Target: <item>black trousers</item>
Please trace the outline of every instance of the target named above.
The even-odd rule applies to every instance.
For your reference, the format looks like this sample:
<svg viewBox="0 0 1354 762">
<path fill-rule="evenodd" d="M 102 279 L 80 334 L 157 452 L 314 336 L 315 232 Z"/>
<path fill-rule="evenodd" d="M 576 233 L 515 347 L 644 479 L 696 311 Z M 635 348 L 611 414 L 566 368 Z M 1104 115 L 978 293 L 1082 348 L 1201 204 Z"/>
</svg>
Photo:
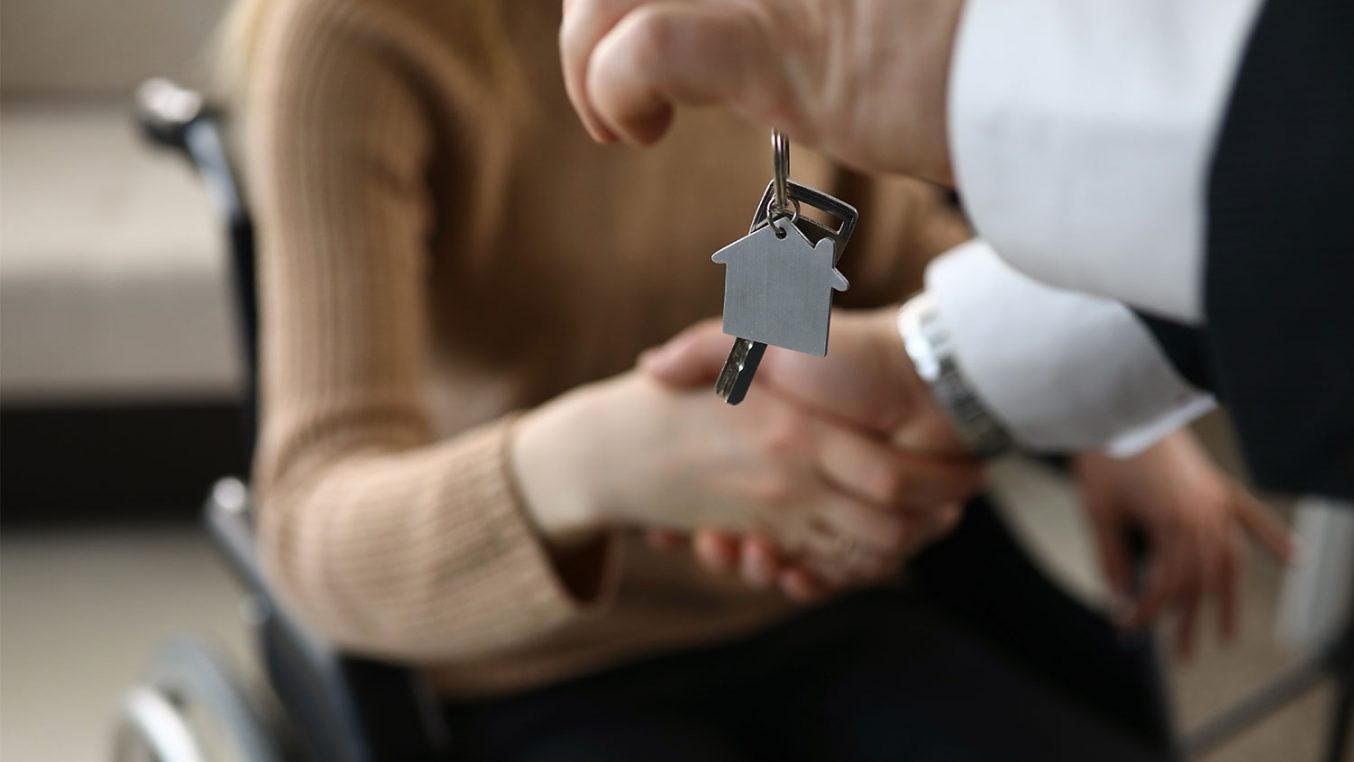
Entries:
<svg viewBox="0 0 1354 762">
<path fill-rule="evenodd" d="M 743 641 L 657 657 L 510 698 L 447 707 L 457 759 L 536 762 L 587 760 L 1147 760 L 1171 758 L 1169 724 L 1154 660 L 1143 644 L 1124 641 L 1110 627 L 1053 588 L 1029 564 L 990 509 L 974 504 L 956 534 L 917 560 L 907 583 L 855 592 Z"/>
</svg>

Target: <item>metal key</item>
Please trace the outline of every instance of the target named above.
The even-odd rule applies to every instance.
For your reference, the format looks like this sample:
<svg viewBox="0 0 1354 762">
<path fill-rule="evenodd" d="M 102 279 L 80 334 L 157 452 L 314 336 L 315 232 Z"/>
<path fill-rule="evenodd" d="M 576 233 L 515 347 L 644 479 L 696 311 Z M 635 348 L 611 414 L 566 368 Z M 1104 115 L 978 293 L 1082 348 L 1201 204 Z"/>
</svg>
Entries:
<svg viewBox="0 0 1354 762">
<path fill-rule="evenodd" d="M 712 260 L 726 265 L 724 331 L 737 337 L 715 385 L 716 393 L 731 405 L 740 404 L 750 387 L 768 343 L 819 356 L 826 353 L 832 290 L 845 291 L 849 284 L 835 267 L 855 228 L 858 215 L 855 208 L 829 195 L 789 180 L 789 142 L 777 131 L 772 136 L 774 173 L 755 214 L 747 236 L 717 252 Z M 803 206 L 815 207 L 840 223 L 835 229 L 799 214 Z"/>
<path fill-rule="evenodd" d="M 715 386 L 717 394 L 729 404 L 737 405 L 744 399 L 754 377 L 767 345 L 763 343 L 741 338 L 736 338 L 729 355 L 721 370 Z"/>
</svg>

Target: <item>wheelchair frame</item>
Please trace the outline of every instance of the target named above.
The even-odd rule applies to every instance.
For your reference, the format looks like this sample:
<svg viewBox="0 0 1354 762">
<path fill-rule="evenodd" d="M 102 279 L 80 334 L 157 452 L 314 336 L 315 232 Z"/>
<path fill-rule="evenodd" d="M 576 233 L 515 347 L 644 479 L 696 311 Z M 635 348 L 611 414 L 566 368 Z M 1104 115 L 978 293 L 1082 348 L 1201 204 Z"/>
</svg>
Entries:
<svg viewBox="0 0 1354 762">
<path fill-rule="evenodd" d="M 149 676 L 125 698 L 114 750 L 116 760 L 133 759 L 139 748 L 166 762 L 195 762 L 208 758 L 193 734 L 189 714 L 199 706 L 217 718 L 216 734 L 237 758 L 260 762 L 281 761 L 287 752 L 299 750 L 313 759 L 337 762 L 446 759 L 450 744 L 435 695 L 416 672 L 335 651 L 308 631 L 271 596 L 257 555 L 248 489 L 242 480 L 226 477 L 213 486 L 204 508 L 204 520 L 218 549 L 245 589 L 244 611 L 264 660 L 264 671 L 287 720 L 285 728 L 269 727 L 220 657 L 205 645 L 184 641 L 170 642 L 153 657 Z M 244 405 L 245 454 L 252 456 L 256 423 L 257 309 L 253 228 L 242 189 L 227 150 L 221 115 L 207 106 L 199 94 L 160 79 L 144 82 L 136 96 L 137 118 L 151 143 L 186 157 L 203 180 L 230 243 L 231 277 L 247 381 Z M 287 737 L 293 735 L 302 739 L 298 749 Z"/>
</svg>

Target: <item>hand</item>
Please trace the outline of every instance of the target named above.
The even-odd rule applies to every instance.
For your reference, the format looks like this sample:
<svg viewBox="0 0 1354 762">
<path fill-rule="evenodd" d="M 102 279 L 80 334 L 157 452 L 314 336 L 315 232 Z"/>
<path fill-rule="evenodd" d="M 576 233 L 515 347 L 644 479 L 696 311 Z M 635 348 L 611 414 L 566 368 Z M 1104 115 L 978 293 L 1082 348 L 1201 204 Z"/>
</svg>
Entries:
<svg viewBox="0 0 1354 762">
<path fill-rule="evenodd" d="M 1191 652 L 1199 613 L 1206 599 L 1217 599 L 1220 631 L 1227 640 L 1236 637 L 1246 533 L 1255 538 L 1272 556 L 1287 562 L 1293 553 L 1293 541 L 1285 525 L 1261 503 L 1219 471 L 1189 433 L 1180 431 L 1134 458 L 1119 460 L 1093 452 L 1075 458 L 1075 471 L 1083 493 L 1104 569 L 1113 592 L 1121 601 L 1123 626 L 1142 628 L 1168 607 L 1177 611 L 1176 648 L 1183 657 Z M 1146 534 L 1150 552 L 1145 589 L 1132 601 L 1132 563 L 1127 543 L 1127 530 L 1136 527 Z"/>
<path fill-rule="evenodd" d="M 732 409 L 707 390 L 677 393 L 640 374 L 632 374 L 585 387 L 524 417 L 513 439 L 512 459 L 527 505 L 548 537 L 568 537 L 610 526 L 685 528 L 712 527 L 765 538 L 819 576 L 838 584 L 878 577 L 929 528 L 935 519 L 923 509 L 960 500 L 977 486 L 978 472 L 968 465 L 912 456 L 767 392 Z"/>
<path fill-rule="evenodd" d="M 883 581 L 896 572 L 901 562 L 952 531 L 962 518 L 963 504 L 955 501 L 916 515 L 907 530 L 908 540 L 898 551 L 880 576 L 848 579 L 786 554 L 769 538 L 756 533 L 743 535 L 717 529 L 703 528 L 690 533 L 667 529 L 652 529 L 645 534 L 650 547 L 661 552 L 676 552 L 689 546 L 698 562 L 710 573 L 720 576 L 737 575 L 752 588 L 762 589 L 775 583 L 789 599 L 802 603 L 815 602 L 851 585 Z"/>
<path fill-rule="evenodd" d="M 912 368 L 896 329 L 896 309 L 834 313 L 829 357 L 817 358 L 769 347 L 758 372 L 753 394 L 779 394 L 811 409 L 867 431 L 918 453 L 930 453 L 951 464 L 963 463 L 977 474 L 978 466 L 968 460 L 951 427 Z M 773 577 L 793 600 L 812 601 L 839 587 L 794 562 L 763 537 L 739 535 L 707 527 L 696 531 L 690 542 L 698 560 L 714 574 L 740 574 L 748 583 L 758 585 Z M 730 341 L 715 319 L 696 324 L 662 346 L 641 356 L 640 366 L 665 383 L 681 388 L 708 389 L 725 359 Z M 959 503 L 935 503 L 930 511 L 921 511 L 903 558 L 948 533 L 962 515 Z M 653 531 L 648 539 L 657 549 L 682 548 L 687 538 L 681 532 Z"/>
<path fill-rule="evenodd" d="M 816 412 L 893 439 L 896 444 L 914 452 L 961 458 L 968 454 L 948 418 L 936 404 L 927 386 L 917 375 L 896 328 L 896 307 L 865 311 L 833 310 L 828 356 L 819 358 L 774 347 L 767 348 L 748 399 L 771 390 Z M 716 318 L 695 324 L 660 347 L 641 356 L 640 366 L 659 380 L 676 388 L 694 388 L 714 382 L 726 358 L 731 341 Z"/>
<path fill-rule="evenodd" d="M 900 172 L 949 184 L 952 178 L 947 137 L 947 92 L 950 57 L 963 0 L 746 0 L 718 3 L 689 0 L 565 0 L 560 43 L 567 92 L 589 132 L 600 141 L 624 140 L 648 145 L 668 129 L 676 105 L 721 105 L 756 123 L 771 125 L 847 163 L 866 170 Z"/>
</svg>

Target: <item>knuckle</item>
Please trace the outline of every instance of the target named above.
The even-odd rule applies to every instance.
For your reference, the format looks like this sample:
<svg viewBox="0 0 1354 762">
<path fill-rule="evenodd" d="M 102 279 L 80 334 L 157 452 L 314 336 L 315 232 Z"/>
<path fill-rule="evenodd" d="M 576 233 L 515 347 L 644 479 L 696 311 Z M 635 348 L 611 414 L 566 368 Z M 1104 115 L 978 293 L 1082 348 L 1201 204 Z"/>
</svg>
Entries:
<svg viewBox="0 0 1354 762">
<path fill-rule="evenodd" d="M 804 454 L 812 442 L 807 421 L 804 417 L 789 411 L 782 411 L 778 414 L 771 416 L 762 433 L 761 442 L 765 451 L 772 456 L 784 457 Z"/>
<path fill-rule="evenodd" d="M 873 489 L 890 504 L 896 504 L 904 501 L 912 490 L 913 484 L 913 479 L 911 474 L 898 467 L 885 467 L 877 469 L 873 477 Z"/>
<path fill-rule="evenodd" d="M 752 482 L 748 489 L 750 499 L 760 505 L 773 508 L 786 506 L 794 500 L 796 491 L 788 479 L 777 476 L 768 476 Z"/>
<path fill-rule="evenodd" d="M 627 33 L 639 54 L 638 63 L 642 66 L 646 63 L 669 59 L 677 54 L 680 43 L 680 38 L 671 14 L 666 7 L 648 5 L 633 11 L 630 16 Z"/>
</svg>

